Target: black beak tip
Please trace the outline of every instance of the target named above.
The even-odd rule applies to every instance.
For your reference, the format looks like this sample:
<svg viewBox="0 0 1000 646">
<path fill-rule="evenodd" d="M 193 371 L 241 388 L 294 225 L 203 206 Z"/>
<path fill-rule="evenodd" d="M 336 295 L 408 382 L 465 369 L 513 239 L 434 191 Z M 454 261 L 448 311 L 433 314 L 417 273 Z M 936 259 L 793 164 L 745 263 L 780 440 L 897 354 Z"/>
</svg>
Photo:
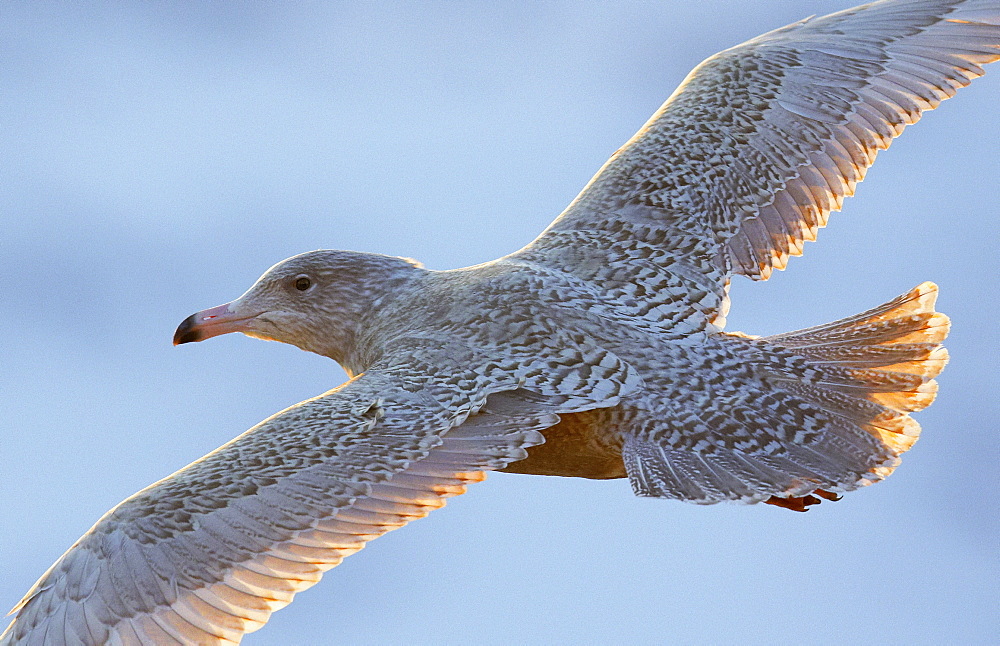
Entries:
<svg viewBox="0 0 1000 646">
<path fill-rule="evenodd" d="M 202 340 L 202 335 L 200 330 L 194 329 L 195 325 L 195 314 L 185 319 L 178 327 L 175 332 L 173 339 L 173 345 L 178 345 L 191 342 L 196 342 Z"/>
</svg>

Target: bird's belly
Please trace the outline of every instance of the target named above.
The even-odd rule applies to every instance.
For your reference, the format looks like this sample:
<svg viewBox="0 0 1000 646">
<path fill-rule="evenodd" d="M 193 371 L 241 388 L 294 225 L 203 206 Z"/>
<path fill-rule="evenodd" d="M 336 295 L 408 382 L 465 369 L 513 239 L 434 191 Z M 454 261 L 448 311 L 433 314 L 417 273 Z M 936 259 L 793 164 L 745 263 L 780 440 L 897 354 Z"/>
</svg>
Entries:
<svg viewBox="0 0 1000 646">
<path fill-rule="evenodd" d="M 627 476 L 621 454 L 621 435 L 614 430 L 623 411 L 618 407 L 561 415 L 560 423 L 544 431 L 545 443 L 528 449 L 528 458 L 513 463 L 500 471 L 515 473 L 599 479 L 623 478 Z"/>
</svg>

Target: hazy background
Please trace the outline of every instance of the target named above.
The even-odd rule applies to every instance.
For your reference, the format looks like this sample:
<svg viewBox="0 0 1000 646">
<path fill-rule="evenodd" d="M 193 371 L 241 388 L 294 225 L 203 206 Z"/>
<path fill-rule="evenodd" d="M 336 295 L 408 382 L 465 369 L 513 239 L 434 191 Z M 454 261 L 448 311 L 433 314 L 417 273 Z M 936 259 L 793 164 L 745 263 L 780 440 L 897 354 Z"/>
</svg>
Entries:
<svg viewBox="0 0 1000 646">
<path fill-rule="evenodd" d="M 0 417 L 0 605 L 8 609 L 72 542 L 118 501 L 206 453 L 277 410 L 333 387 L 345 378 L 330 360 L 236 335 L 176 348 L 169 344 L 175 326 L 192 312 L 236 298 L 270 265 L 290 255 L 318 248 L 355 249 L 416 257 L 432 268 L 452 268 L 492 259 L 526 244 L 563 208 L 613 151 L 639 127 L 694 65 L 712 53 L 794 20 L 847 7 L 851 2 L 718 0 L 693 2 L 341 4 L 323 3 L 0 3 Z M 998 639 L 998 442 L 997 232 L 1000 66 L 897 141 L 817 245 L 766 284 L 735 282 L 730 329 L 767 334 L 822 323 L 878 304 L 929 278 L 941 285 L 940 308 L 952 317 L 951 356 L 938 402 L 919 417 L 926 434 L 890 480 L 802 515 L 771 507 L 700 506 L 634 498 L 626 481 L 601 482 L 495 474 L 441 511 L 376 541 L 275 617 L 246 644 L 791 642 L 982 643 Z"/>
</svg>

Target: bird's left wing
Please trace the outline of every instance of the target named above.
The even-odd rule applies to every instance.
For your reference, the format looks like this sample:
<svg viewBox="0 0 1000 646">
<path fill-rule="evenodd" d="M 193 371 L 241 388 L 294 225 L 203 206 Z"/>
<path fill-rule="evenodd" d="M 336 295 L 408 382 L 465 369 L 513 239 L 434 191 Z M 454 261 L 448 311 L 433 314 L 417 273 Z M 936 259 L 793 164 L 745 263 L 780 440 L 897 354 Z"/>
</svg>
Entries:
<svg viewBox="0 0 1000 646">
<path fill-rule="evenodd" d="M 372 370 L 336 389 L 280 412 L 212 453 L 134 495 L 108 513 L 49 569 L 16 607 L 17 616 L 0 639 L 1 644 L 206 644 L 239 642 L 243 634 L 261 627 L 271 614 L 368 541 L 444 505 L 444 498 L 463 493 L 466 484 L 484 479 L 483 470 L 499 469 L 527 455 L 525 449 L 545 440 L 538 431 L 559 421 L 556 414 L 513 384 L 486 380 L 477 374 L 410 374 L 401 362 L 381 370 Z"/>
<path fill-rule="evenodd" d="M 712 56 L 695 68 L 650 120 L 604 166 L 568 208 L 535 241 L 514 255 L 582 277 L 606 289 L 609 302 L 619 303 L 664 328 L 704 328 L 709 322 L 724 323 L 728 278 L 735 273 L 762 280 L 802 250 L 864 176 L 879 150 L 886 148 L 903 129 L 983 73 L 982 65 L 1000 59 L 1000 0 L 884 0 L 779 29 Z"/>
</svg>

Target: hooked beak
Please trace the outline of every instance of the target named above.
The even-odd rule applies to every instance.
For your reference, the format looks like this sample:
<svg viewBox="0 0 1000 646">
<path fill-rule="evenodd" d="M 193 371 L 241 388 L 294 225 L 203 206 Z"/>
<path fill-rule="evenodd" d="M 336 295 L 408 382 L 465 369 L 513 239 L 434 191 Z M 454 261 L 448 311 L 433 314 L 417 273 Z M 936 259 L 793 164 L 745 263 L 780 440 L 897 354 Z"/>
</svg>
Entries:
<svg viewBox="0 0 1000 646">
<path fill-rule="evenodd" d="M 247 322 L 255 318 L 257 314 L 246 316 L 232 312 L 231 303 L 228 303 L 198 312 L 185 319 L 178 327 L 173 338 L 174 345 L 200 341 L 216 336 L 232 332 L 239 332 L 248 330 Z"/>
</svg>

